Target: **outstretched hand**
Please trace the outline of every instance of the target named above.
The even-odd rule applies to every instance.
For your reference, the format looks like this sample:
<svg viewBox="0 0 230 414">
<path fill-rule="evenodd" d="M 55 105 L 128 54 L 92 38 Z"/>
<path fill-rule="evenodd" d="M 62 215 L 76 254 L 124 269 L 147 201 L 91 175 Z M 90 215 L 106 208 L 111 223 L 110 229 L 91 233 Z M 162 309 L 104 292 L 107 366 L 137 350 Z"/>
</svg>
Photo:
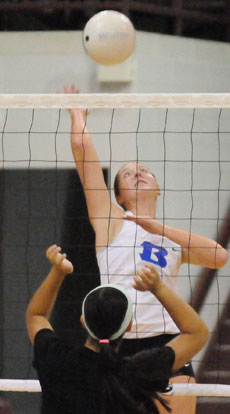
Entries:
<svg viewBox="0 0 230 414">
<path fill-rule="evenodd" d="M 89 113 L 90 112 L 86 110 L 81 108 L 69 108 L 68 110 L 72 118 L 76 119 L 84 123 L 86 118 Z M 66 85 L 64 88 L 64 93 L 67 94 L 79 94 L 80 90 L 76 88 L 74 84 L 72 84 L 72 85 L 68 87 Z"/>
<path fill-rule="evenodd" d="M 61 253 L 61 247 L 60 247 L 55 244 L 49 247 L 46 252 L 46 256 L 52 265 L 59 269 L 62 273 L 67 274 L 69 274 L 73 272 L 73 266 L 71 262 L 66 258 L 66 254 L 65 253 Z"/>
<path fill-rule="evenodd" d="M 72 85 L 68 87 L 66 86 L 64 86 L 64 93 L 73 93 L 71 94 L 75 93 L 79 93 L 80 91 L 80 90 L 76 88 L 74 84 L 72 84 Z"/>
<path fill-rule="evenodd" d="M 133 286 L 136 290 L 143 291 L 149 291 L 153 293 L 157 291 L 162 283 L 162 279 L 160 278 L 159 274 L 154 266 L 150 264 L 146 264 L 144 267 L 139 270 L 137 275 L 135 276 L 134 277 L 134 282 L 135 282 Z"/>
</svg>

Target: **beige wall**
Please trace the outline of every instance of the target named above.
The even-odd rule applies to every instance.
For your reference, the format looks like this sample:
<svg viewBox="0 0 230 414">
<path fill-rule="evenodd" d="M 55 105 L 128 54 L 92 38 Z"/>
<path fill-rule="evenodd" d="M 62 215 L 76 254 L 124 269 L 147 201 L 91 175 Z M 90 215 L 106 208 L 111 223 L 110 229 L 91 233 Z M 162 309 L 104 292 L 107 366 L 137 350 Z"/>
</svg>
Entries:
<svg viewBox="0 0 230 414">
<path fill-rule="evenodd" d="M 229 191 L 217 191 L 220 182 L 221 189 L 229 190 L 230 172 L 229 162 L 230 146 L 230 132 L 229 110 L 223 110 L 220 125 L 221 163 L 218 157 L 218 124 L 219 110 L 196 110 L 193 128 L 192 124 L 193 110 L 172 110 L 168 112 L 166 128 L 168 132 L 164 135 L 166 115 L 165 110 L 142 110 L 141 121 L 137 134 L 138 110 L 116 110 L 111 137 L 108 133 L 111 121 L 111 110 L 93 110 L 89 119 L 89 130 L 96 133 L 93 138 L 104 167 L 109 165 L 110 143 L 112 147 L 111 174 L 112 178 L 119 166 L 128 159 L 142 159 L 156 172 L 160 187 L 170 191 L 162 192 L 158 208 L 158 217 L 168 224 L 180 226 L 190 231 L 190 215 L 193 219 L 191 230 L 212 237 L 216 237 L 216 231 L 229 201 Z M 24 33 L 0 33 L 0 93 L 52 93 L 62 90 L 64 85 L 75 83 L 83 93 L 105 92 L 136 93 L 230 92 L 230 45 L 226 43 L 196 40 L 142 32 L 137 32 L 137 43 L 135 56 L 123 68 L 133 76 L 133 82 L 102 83 L 98 81 L 98 66 L 86 56 L 81 42 L 82 32 L 26 32 Z M 32 110 L 11 110 L 8 115 L 4 137 L 4 168 L 26 166 L 18 161 L 29 157 L 28 146 L 28 133 L 32 118 Z M 58 112 L 54 110 L 36 110 L 31 133 L 32 167 L 40 167 L 51 165 L 47 162 L 54 159 L 54 137 L 58 120 Z M 66 160 L 67 164 L 59 162 L 58 167 L 66 166 L 74 168 L 69 142 L 69 117 L 67 111 L 62 111 L 57 140 L 58 160 Z M 220 270 L 218 279 L 220 295 L 218 296 L 216 283 L 208 296 L 207 303 L 223 303 L 229 288 L 229 263 L 224 269 Z M 200 268 L 182 266 L 179 281 L 179 292 L 187 299 Z M 218 305 L 206 305 L 203 314 L 211 329 L 217 313 Z M 2 132 L 5 121 L 6 111 L 0 110 L 0 129 Z M 121 76 L 122 64 L 121 67 L 109 69 L 116 76 Z M 193 145 L 193 165 L 191 161 L 191 141 Z M 16 163 L 6 163 L 13 158 Z M 35 160 L 41 159 L 46 162 L 41 163 Z M 14 131 L 22 131 L 15 136 Z M 191 184 L 194 191 L 191 196 Z M 164 162 L 165 154 L 168 161 Z M 138 153 L 136 144 L 138 138 Z"/>
<path fill-rule="evenodd" d="M 123 92 L 190 92 L 230 92 L 230 86 L 230 47 L 228 43 L 205 41 L 141 32 L 137 32 L 136 59 L 136 80 L 130 85 L 100 85 L 97 81 L 97 66 L 85 54 L 82 45 L 82 32 L 14 32 L 8 33 L 0 32 L 0 89 L 2 93 L 45 93 L 54 92 L 65 83 L 74 82 L 80 86 L 82 92 L 90 92 L 116 90 Z"/>
</svg>

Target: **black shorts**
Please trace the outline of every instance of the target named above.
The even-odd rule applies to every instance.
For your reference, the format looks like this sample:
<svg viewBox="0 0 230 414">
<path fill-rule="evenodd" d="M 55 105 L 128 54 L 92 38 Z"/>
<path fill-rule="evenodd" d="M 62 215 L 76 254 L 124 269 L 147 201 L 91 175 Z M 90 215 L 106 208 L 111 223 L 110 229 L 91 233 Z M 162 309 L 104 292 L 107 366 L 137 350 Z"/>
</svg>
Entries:
<svg viewBox="0 0 230 414">
<path fill-rule="evenodd" d="M 123 339 L 119 351 L 124 356 L 130 356 L 134 354 L 143 350 L 160 347 L 165 345 L 179 334 L 163 334 L 161 335 L 146 338 L 134 339 Z M 171 376 L 174 377 L 184 375 L 190 377 L 195 377 L 194 371 L 192 365 L 190 361 L 187 363 Z"/>
</svg>

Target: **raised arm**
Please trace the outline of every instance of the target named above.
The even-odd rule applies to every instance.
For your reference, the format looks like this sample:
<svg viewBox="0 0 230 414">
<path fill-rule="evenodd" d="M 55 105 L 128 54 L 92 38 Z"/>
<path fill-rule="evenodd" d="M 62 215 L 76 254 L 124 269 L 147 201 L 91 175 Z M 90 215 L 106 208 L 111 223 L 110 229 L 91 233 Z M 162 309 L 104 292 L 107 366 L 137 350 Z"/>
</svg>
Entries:
<svg viewBox="0 0 230 414">
<path fill-rule="evenodd" d="M 116 220 L 109 219 L 112 217 L 118 218 L 123 216 L 122 210 L 111 201 L 109 192 L 105 183 L 102 168 L 86 125 L 87 121 L 87 111 L 80 109 L 70 109 L 69 111 L 71 118 L 71 145 L 76 167 L 82 183 L 85 193 L 89 217 L 92 225 L 96 233 L 96 246 L 106 244 L 114 238 L 117 230 L 117 226 L 123 225 Z M 72 86 L 69 91 L 65 87 L 65 92 L 76 92 L 74 87 Z"/>
<path fill-rule="evenodd" d="M 147 231 L 159 235 L 164 236 L 178 244 L 182 247 L 182 263 L 188 263 L 214 269 L 222 268 L 226 263 L 228 259 L 227 251 L 219 244 L 215 241 L 209 238 L 196 234 L 190 233 L 184 230 L 165 225 L 152 218 L 136 217 L 129 216 L 125 218 L 128 220 L 134 221 L 141 226 Z"/>
<path fill-rule="evenodd" d="M 191 359 L 196 354 L 200 351 L 207 341 L 209 334 L 208 328 L 196 312 L 181 298 L 165 284 L 158 274 L 153 265 L 148 264 L 138 272 L 138 276 L 134 276 L 134 288 L 141 291 L 150 291 L 158 299 L 168 312 L 181 332 L 178 336 L 166 345 L 172 347 L 175 353 L 175 359 L 173 367 L 173 370 L 176 371 Z"/>
<path fill-rule="evenodd" d="M 71 262 L 66 259 L 66 255 L 61 253 L 61 248 L 55 245 L 51 245 L 47 250 L 46 255 L 52 265 L 52 267 L 46 278 L 34 294 L 27 308 L 26 315 L 26 323 L 29 337 L 33 344 L 37 332 L 42 329 L 53 329 L 49 321 L 49 317 L 52 311 L 58 293 L 66 274 L 73 272 L 73 266 Z"/>
</svg>

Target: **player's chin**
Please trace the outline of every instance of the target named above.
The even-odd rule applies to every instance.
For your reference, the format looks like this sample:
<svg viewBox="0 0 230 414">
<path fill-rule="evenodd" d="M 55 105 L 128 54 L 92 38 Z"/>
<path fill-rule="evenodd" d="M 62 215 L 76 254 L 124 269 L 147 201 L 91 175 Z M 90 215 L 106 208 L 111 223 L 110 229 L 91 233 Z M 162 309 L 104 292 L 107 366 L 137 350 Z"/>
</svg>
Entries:
<svg viewBox="0 0 230 414">
<path fill-rule="evenodd" d="M 136 186 L 136 191 L 150 191 L 154 190 L 148 185 L 143 183 L 141 184 Z"/>
</svg>

